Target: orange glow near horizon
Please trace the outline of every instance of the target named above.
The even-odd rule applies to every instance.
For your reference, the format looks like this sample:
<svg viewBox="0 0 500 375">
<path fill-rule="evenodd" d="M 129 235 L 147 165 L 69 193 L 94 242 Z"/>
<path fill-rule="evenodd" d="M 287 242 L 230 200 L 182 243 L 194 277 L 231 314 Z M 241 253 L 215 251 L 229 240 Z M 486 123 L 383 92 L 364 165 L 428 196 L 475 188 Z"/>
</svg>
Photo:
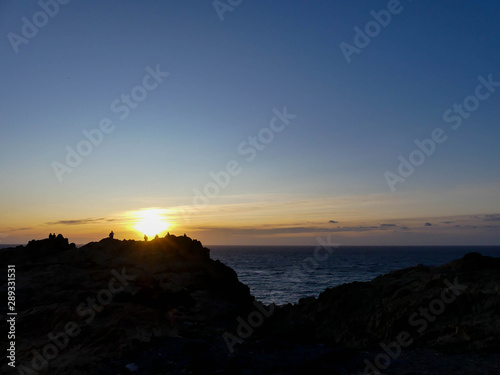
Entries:
<svg viewBox="0 0 500 375">
<path fill-rule="evenodd" d="M 164 210 L 158 209 L 146 209 L 132 213 L 134 223 L 133 224 L 133 229 L 138 232 L 142 235 L 147 235 L 148 237 L 152 237 L 156 235 L 162 236 L 171 226 L 171 224 L 164 215 Z"/>
</svg>

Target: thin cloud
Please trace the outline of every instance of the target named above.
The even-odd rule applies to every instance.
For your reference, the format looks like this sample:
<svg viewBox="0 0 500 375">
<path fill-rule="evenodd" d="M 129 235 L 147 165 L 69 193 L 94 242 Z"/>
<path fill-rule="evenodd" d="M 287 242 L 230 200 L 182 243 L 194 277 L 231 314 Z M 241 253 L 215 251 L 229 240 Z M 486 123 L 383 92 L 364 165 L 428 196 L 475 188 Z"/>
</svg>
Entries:
<svg viewBox="0 0 500 375">
<path fill-rule="evenodd" d="M 455 228 L 464 229 L 469 229 L 488 230 L 495 229 L 493 230 L 498 230 L 500 229 L 500 225 L 455 225 Z"/>
<path fill-rule="evenodd" d="M 432 226 L 432 224 L 428 222 L 427 222 L 423 225 L 426 226 Z"/>
<path fill-rule="evenodd" d="M 381 224 L 380 227 L 395 227 L 398 225 L 394 224 Z"/>
<path fill-rule="evenodd" d="M 354 232 L 381 231 L 393 230 L 395 229 L 410 230 L 406 227 L 399 227 L 395 224 L 391 225 L 379 226 L 348 226 L 332 228 L 328 227 L 296 226 L 298 227 L 266 227 L 262 228 L 258 227 L 248 228 L 214 227 L 200 227 L 192 228 L 197 230 L 217 232 L 239 236 L 262 235 L 300 234 L 307 233 L 331 233 Z"/>
<path fill-rule="evenodd" d="M 13 227 L 12 227 L 5 228 L 5 231 L 8 232 L 12 232 L 23 231 L 30 230 L 33 228 L 31 227 L 25 227 L 17 228 Z"/>
<path fill-rule="evenodd" d="M 333 230 L 330 228 L 316 227 L 303 227 L 287 227 L 245 228 L 217 227 L 196 227 L 197 230 L 217 232 L 224 233 L 229 233 L 233 235 L 265 235 L 288 234 L 296 234 L 316 232 L 330 232 Z"/>
<path fill-rule="evenodd" d="M 332 231 L 339 232 L 361 232 L 377 230 L 382 230 L 384 229 L 378 226 L 360 226 L 354 227 L 346 226 L 344 227 L 338 227 Z"/>
<path fill-rule="evenodd" d="M 77 225 L 92 224 L 105 222 L 109 222 L 116 221 L 116 219 L 98 218 L 85 218 L 87 219 L 67 220 L 61 220 L 53 222 L 48 222 L 44 224 L 48 225 Z"/>
<path fill-rule="evenodd" d="M 330 220 L 329 223 L 335 224 L 340 222 L 333 220 Z"/>
<path fill-rule="evenodd" d="M 492 214 L 488 215 L 485 215 L 483 219 L 483 221 L 500 221 L 500 214 Z"/>
</svg>

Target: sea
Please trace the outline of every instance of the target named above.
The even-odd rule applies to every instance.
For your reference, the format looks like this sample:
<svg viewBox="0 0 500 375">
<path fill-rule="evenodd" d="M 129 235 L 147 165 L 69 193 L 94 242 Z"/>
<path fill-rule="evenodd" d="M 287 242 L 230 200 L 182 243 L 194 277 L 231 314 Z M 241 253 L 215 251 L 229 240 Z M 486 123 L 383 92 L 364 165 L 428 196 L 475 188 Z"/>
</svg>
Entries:
<svg viewBox="0 0 500 375">
<path fill-rule="evenodd" d="M 332 248 L 327 251 L 316 247 L 284 246 L 209 246 L 212 259 L 219 260 L 235 270 L 240 281 L 248 285 L 253 296 L 266 304 L 274 303 L 280 305 L 297 302 L 302 298 L 312 296 L 316 297 L 327 288 L 356 281 L 367 281 L 391 271 L 419 265 L 438 266 L 463 257 L 466 253 L 475 252 L 489 256 L 500 257 L 500 246 L 427 246 L 423 247 L 403 246 L 352 246 Z"/>
</svg>

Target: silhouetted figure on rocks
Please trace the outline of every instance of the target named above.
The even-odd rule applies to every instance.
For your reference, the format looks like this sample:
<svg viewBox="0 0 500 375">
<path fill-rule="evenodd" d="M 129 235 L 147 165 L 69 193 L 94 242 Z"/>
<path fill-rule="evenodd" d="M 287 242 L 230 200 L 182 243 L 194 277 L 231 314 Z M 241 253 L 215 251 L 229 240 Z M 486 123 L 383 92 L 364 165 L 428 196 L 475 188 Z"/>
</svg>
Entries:
<svg viewBox="0 0 500 375">
<path fill-rule="evenodd" d="M 148 242 L 146 241 L 148 241 L 148 236 L 146 235 L 144 235 L 144 241 Z"/>
<path fill-rule="evenodd" d="M 114 233 L 112 230 L 109 234 L 109 238 L 112 239 L 114 238 Z"/>
<path fill-rule="evenodd" d="M 159 239 L 159 237 L 157 233 L 154 238 L 155 240 L 158 239 Z"/>
</svg>

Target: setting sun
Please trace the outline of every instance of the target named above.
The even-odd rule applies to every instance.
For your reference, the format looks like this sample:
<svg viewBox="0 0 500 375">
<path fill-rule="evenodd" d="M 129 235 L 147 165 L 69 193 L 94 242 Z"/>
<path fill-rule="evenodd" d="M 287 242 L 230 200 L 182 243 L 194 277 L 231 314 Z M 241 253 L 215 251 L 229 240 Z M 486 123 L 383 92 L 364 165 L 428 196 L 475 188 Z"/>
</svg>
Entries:
<svg viewBox="0 0 500 375">
<path fill-rule="evenodd" d="M 150 237 L 157 235 L 162 235 L 162 233 L 168 230 L 170 226 L 170 224 L 166 219 L 164 215 L 164 210 L 158 209 L 148 209 L 140 211 L 134 213 L 134 217 L 135 221 L 133 228 L 137 231 L 142 235 L 146 235 Z"/>
</svg>

